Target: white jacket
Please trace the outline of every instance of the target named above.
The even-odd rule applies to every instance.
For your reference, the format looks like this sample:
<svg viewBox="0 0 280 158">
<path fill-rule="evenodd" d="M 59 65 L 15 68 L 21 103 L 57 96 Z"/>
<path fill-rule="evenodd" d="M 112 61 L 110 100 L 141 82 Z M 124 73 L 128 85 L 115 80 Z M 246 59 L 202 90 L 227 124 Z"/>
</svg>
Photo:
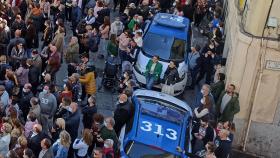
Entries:
<svg viewBox="0 0 280 158">
<path fill-rule="evenodd" d="M 0 155 L 4 155 L 5 156 L 9 151 L 9 146 L 11 138 L 10 134 L 8 134 L 0 138 Z"/>
<path fill-rule="evenodd" d="M 123 23 L 119 20 L 117 20 L 112 23 L 110 29 L 111 27 L 110 34 L 114 34 L 118 36 L 123 32 L 124 27 Z"/>
</svg>

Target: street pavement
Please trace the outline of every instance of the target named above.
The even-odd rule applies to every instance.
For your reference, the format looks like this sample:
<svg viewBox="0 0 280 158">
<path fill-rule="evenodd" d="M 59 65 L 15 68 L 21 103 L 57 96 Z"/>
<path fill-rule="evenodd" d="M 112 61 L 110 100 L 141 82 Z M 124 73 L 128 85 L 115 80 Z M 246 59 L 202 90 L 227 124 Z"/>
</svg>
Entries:
<svg viewBox="0 0 280 158">
<path fill-rule="evenodd" d="M 111 92 L 113 91 L 102 88 L 99 90 L 97 90 L 96 98 L 97 104 L 96 102 L 97 108 L 99 113 L 103 114 L 105 117 L 110 116 L 112 116 L 118 96 L 117 93 L 113 93 Z M 94 64 L 96 66 L 96 70 L 98 75 L 97 80 L 97 86 L 98 88 L 101 84 L 102 73 L 104 68 L 105 63 L 104 59 L 94 59 L 93 61 L 93 54 L 90 54 L 90 59 Z M 201 35 L 198 28 L 193 28 L 192 31 L 192 44 L 198 44 L 202 46 L 206 45 L 207 39 L 207 38 Z M 183 94 L 180 99 L 181 99 L 186 102 L 190 105 L 192 104 L 195 97 L 196 92 L 200 90 L 197 86 L 194 90 L 186 90 Z M 62 86 L 63 85 L 63 81 L 67 76 L 67 64 L 63 63 L 58 73 L 57 72 L 56 82 L 57 84 Z M 254 158 L 254 156 L 247 155 L 241 152 L 233 151 L 231 156 L 229 157 L 234 158 Z M 66 47 L 69 41 L 72 36 L 72 31 L 70 28 L 71 23 L 67 23 L 66 26 L 67 34 L 65 40 L 65 47 Z M 113 20 L 117 15 L 118 17 L 117 12 L 111 12 L 111 20 L 113 23 Z M 82 128 L 83 130 L 82 123 L 80 123 L 79 132 L 80 130 L 79 135 L 80 135 Z"/>
</svg>

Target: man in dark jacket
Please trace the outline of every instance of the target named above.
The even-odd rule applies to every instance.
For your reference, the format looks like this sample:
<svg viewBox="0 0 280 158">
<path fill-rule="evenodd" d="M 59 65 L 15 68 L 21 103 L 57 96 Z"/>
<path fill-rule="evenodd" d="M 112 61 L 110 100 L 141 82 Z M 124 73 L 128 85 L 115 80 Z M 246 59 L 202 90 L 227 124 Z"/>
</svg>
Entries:
<svg viewBox="0 0 280 158">
<path fill-rule="evenodd" d="M 34 153 L 35 157 L 38 157 L 41 150 L 41 147 L 40 142 L 45 138 L 49 138 L 48 135 L 43 132 L 42 131 L 42 126 L 39 124 L 35 124 L 33 127 L 32 133 L 31 131 L 27 139 L 28 141 L 28 148 L 30 148 Z"/>
<path fill-rule="evenodd" d="M 32 86 L 31 91 L 32 91 L 35 96 L 37 92 L 37 88 L 39 85 L 39 79 L 40 73 L 38 68 L 33 65 L 33 61 L 32 59 L 28 59 L 27 62 L 27 64 L 29 68 L 28 77 L 29 81 Z"/>
<path fill-rule="evenodd" d="M 73 158 L 74 156 L 74 151 L 72 145 L 74 141 L 77 137 L 78 135 L 78 131 L 80 120 L 80 112 L 76 111 L 78 110 L 78 104 L 74 102 L 73 101 L 70 105 L 69 109 L 68 110 L 72 113 L 67 117 L 65 119 L 65 130 L 70 134 L 72 143 L 71 144 L 68 154 L 68 158 Z"/>
<path fill-rule="evenodd" d="M 218 120 L 224 122 L 229 121 L 233 121 L 234 115 L 240 111 L 239 99 L 237 98 L 239 97 L 238 93 L 234 92 L 235 90 L 235 85 L 233 84 L 229 84 L 226 89 L 226 91 L 223 91 L 219 97 L 219 98 L 216 105 L 216 111 L 218 116 Z"/>
<path fill-rule="evenodd" d="M 131 114 L 131 107 L 130 103 L 126 94 L 121 94 L 119 97 L 119 99 L 116 110 L 114 112 L 114 116 L 115 124 L 114 129 L 117 134 L 118 135 L 119 135 L 122 127 L 129 121 Z"/>
<path fill-rule="evenodd" d="M 107 7 L 109 6 L 104 5 L 104 8 L 97 12 L 98 15 L 96 19 L 96 26 L 98 27 L 102 25 L 104 21 L 104 17 L 106 16 L 110 17 L 110 8 Z"/>
<path fill-rule="evenodd" d="M 31 106 L 30 101 L 33 96 L 33 94 L 31 90 L 32 85 L 30 83 L 26 83 L 28 84 L 25 84 L 22 90 L 21 97 L 20 96 L 21 100 L 20 98 L 19 103 L 20 106 L 19 106 L 23 114 L 23 117 L 26 122 L 27 115 L 29 111 Z"/>
<path fill-rule="evenodd" d="M 215 154 L 217 158 L 228 158 L 229 154 L 231 150 L 231 145 L 232 147 L 231 141 L 228 137 L 229 135 L 229 131 L 225 129 L 222 129 L 218 134 L 219 137 L 215 140 L 215 144 L 217 147 L 215 151 Z"/>
<path fill-rule="evenodd" d="M 218 82 L 212 84 L 210 90 L 211 88 L 211 93 L 213 96 L 216 103 L 221 93 L 225 88 L 225 84 L 224 82 L 225 78 L 225 74 L 221 73 L 219 73 L 218 76 Z"/>
<path fill-rule="evenodd" d="M 82 16 L 82 12 L 80 7 L 78 6 L 76 1 L 73 1 L 72 4 L 72 17 L 71 15 L 72 19 L 71 18 L 72 22 L 72 29 L 74 34 L 76 34 L 76 29 L 80 20 Z"/>
<path fill-rule="evenodd" d="M 26 27 L 25 23 L 22 19 L 20 14 L 19 14 L 17 15 L 16 16 L 15 20 L 12 24 L 11 29 L 11 34 L 12 38 L 15 37 L 14 34 L 16 30 L 20 30 L 21 32 L 21 37 L 24 37 L 26 33 Z"/>
<path fill-rule="evenodd" d="M 202 148 L 209 142 L 211 141 L 212 142 L 214 138 L 214 129 L 208 125 L 208 118 L 202 118 L 199 124 L 195 124 L 192 132 L 194 140 L 193 138 L 192 142 L 193 146 L 193 151 L 194 153 L 198 151 Z"/>
</svg>

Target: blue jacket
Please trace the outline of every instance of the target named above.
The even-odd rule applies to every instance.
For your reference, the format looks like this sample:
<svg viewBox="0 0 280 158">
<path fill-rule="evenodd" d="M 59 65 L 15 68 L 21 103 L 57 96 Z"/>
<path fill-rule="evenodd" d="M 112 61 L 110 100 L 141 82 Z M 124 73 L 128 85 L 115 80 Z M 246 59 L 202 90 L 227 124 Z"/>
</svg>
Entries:
<svg viewBox="0 0 280 158">
<path fill-rule="evenodd" d="M 68 150 L 70 149 L 60 144 L 61 143 L 57 140 L 53 145 L 52 147 L 55 157 L 53 158 L 67 158 L 68 154 Z"/>
<path fill-rule="evenodd" d="M 72 22 L 77 23 L 78 24 L 82 16 L 82 12 L 80 7 L 76 6 L 77 7 L 73 7 L 72 10 Z"/>
<path fill-rule="evenodd" d="M 187 63 L 189 69 L 193 70 L 197 65 L 197 61 L 200 56 L 199 52 L 194 52 L 196 53 L 190 53 L 189 52 L 188 57 L 185 62 Z"/>
</svg>

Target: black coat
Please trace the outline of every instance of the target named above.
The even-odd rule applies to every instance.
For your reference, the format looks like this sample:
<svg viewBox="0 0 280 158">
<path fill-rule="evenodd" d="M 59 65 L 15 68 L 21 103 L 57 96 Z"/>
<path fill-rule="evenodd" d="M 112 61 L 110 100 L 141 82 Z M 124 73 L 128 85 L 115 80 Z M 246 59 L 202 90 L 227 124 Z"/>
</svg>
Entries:
<svg viewBox="0 0 280 158">
<path fill-rule="evenodd" d="M 97 114 L 97 110 L 96 106 L 91 106 L 93 107 L 87 106 L 82 109 L 83 117 L 83 122 L 84 128 L 86 128 L 90 129 L 92 126 L 93 120 L 93 116 L 96 112 Z"/>
<path fill-rule="evenodd" d="M 25 39 L 26 43 L 26 47 L 29 49 L 34 48 L 36 48 L 36 46 L 38 42 L 36 37 L 37 37 L 36 33 L 36 29 L 34 25 L 32 24 L 28 26 L 26 32 Z"/>
<path fill-rule="evenodd" d="M 169 66 L 165 72 L 164 77 L 164 84 L 166 83 L 168 85 L 172 85 L 170 84 L 174 85 L 179 79 L 179 74 L 177 68 L 171 68 Z"/>
<path fill-rule="evenodd" d="M 109 8 L 105 8 L 97 12 L 98 16 L 96 19 L 96 24 L 97 22 L 98 26 L 102 25 L 104 21 L 104 17 L 106 16 L 110 16 L 110 9 Z"/>
<path fill-rule="evenodd" d="M 209 126 L 206 128 L 205 136 L 202 140 L 204 144 L 204 146 L 209 142 L 211 141 L 212 142 L 214 138 L 214 129 Z M 200 125 L 199 124 L 195 124 L 193 129 L 192 134 L 196 133 L 200 133 L 199 132 Z M 196 139 L 195 136 L 193 136 L 194 140 Z"/>
<path fill-rule="evenodd" d="M 80 113 L 76 111 L 77 112 L 75 112 L 71 114 L 66 118 L 65 119 L 66 126 L 65 127 L 66 131 L 70 134 L 72 142 L 75 142 L 73 141 L 77 138 L 79 125 L 80 121 Z"/>
<path fill-rule="evenodd" d="M 38 86 L 39 84 L 39 80 L 40 72 L 38 68 L 32 65 L 29 67 L 28 77 L 29 81 L 32 85 L 33 86 Z"/>
<path fill-rule="evenodd" d="M 26 118 L 26 117 L 29 111 L 31 106 L 30 101 L 30 100 L 33 96 L 33 93 L 30 91 L 26 93 L 24 92 L 22 92 L 21 97 L 20 101 L 19 99 L 19 105 L 21 106 L 19 106 L 23 113 L 23 116 L 25 120 Z"/>
<path fill-rule="evenodd" d="M 36 158 L 37 157 L 38 157 L 41 150 L 41 144 L 40 146 L 41 141 L 45 138 L 49 138 L 48 135 L 42 132 L 41 132 L 35 136 L 34 137 L 30 137 L 32 136 L 32 132 L 30 132 L 30 134 L 27 139 L 28 141 L 28 148 L 30 148 L 33 152 Z"/>
<path fill-rule="evenodd" d="M 114 129 L 118 136 L 120 132 L 122 127 L 129 121 L 131 114 L 131 106 L 129 102 L 126 102 L 121 104 L 122 103 L 117 104 L 117 107 L 115 111 L 114 112 L 114 116 L 115 124 Z"/>
</svg>

